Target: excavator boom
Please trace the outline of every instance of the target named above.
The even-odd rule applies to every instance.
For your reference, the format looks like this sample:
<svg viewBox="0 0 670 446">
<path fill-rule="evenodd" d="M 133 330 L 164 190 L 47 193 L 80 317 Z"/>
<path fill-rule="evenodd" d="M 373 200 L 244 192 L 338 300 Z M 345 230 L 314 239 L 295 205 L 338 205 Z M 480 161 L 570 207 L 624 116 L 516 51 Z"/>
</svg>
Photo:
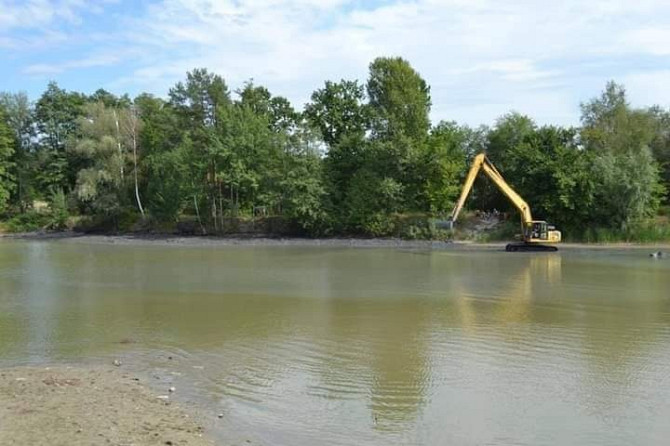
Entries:
<svg viewBox="0 0 670 446">
<path fill-rule="evenodd" d="M 489 177 L 498 188 L 512 203 L 517 209 L 521 216 L 523 246 L 511 244 L 506 249 L 513 251 L 523 248 L 523 250 L 557 250 L 553 247 L 544 247 L 538 243 L 556 243 L 561 241 L 561 233 L 543 221 L 537 221 L 533 220 L 531 209 L 527 202 L 509 185 L 483 152 L 475 156 L 459 198 L 452 212 L 448 226 L 453 227 L 471 191 L 478 173 L 482 171 Z"/>
<path fill-rule="evenodd" d="M 464 186 L 458 201 L 452 212 L 451 221 L 456 221 L 470 193 L 478 173 L 482 170 L 494 183 L 510 200 L 519 211 L 524 222 L 528 223 L 533 221 L 532 214 L 529 206 L 525 201 L 503 178 L 492 163 L 488 159 L 484 153 L 477 155 L 474 159 L 465 182 Z"/>
</svg>

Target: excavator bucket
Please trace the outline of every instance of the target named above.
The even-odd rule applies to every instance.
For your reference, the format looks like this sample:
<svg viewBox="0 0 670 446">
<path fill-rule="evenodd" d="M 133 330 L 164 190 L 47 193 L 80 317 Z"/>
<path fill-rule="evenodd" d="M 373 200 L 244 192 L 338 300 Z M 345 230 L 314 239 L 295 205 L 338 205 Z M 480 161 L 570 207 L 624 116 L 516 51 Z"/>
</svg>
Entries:
<svg viewBox="0 0 670 446">
<path fill-rule="evenodd" d="M 446 220 L 441 220 L 435 219 L 434 222 L 435 228 L 445 230 L 453 230 L 454 228 L 454 221 L 450 219 Z"/>
</svg>

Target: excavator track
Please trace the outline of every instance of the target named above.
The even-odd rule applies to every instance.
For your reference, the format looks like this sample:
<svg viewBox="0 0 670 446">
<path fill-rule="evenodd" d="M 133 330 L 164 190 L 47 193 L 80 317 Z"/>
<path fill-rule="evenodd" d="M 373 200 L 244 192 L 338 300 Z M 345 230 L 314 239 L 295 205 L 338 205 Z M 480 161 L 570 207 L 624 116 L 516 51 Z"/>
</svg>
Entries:
<svg viewBox="0 0 670 446">
<path fill-rule="evenodd" d="M 555 246 L 551 246 L 535 244 L 521 243 L 511 243 L 507 245 L 505 251 L 510 252 L 555 252 L 559 249 Z"/>
</svg>

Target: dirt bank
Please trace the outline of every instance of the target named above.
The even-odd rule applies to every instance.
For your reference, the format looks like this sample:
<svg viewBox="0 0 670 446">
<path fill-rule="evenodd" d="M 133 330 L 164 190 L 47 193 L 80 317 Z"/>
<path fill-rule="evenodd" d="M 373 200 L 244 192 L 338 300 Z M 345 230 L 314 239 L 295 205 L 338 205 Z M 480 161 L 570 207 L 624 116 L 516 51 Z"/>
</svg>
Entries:
<svg viewBox="0 0 670 446">
<path fill-rule="evenodd" d="M 45 240 L 56 240 L 69 243 L 95 243 L 129 245 L 172 245 L 202 247 L 209 246 L 231 246 L 235 245 L 254 246 L 312 246 L 335 247 L 405 247 L 409 248 L 444 247 L 451 246 L 452 242 L 417 240 L 405 240 L 393 238 L 321 238 L 317 239 L 305 238 L 238 237 L 194 236 L 148 235 L 87 235 L 70 232 L 57 232 L 55 233 L 38 233 L 0 234 L 0 239 Z"/>
<path fill-rule="evenodd" d="M 182 445 L 195 446 L 214 445 L 204 436 L 203 427 L 190 416 L 163 396 L 154 394 L 133 376 L 114 366 L 107 368 L 79 368 L 59 366 L 48 368 L 24 367 L 0 370 L 0 445 L 52 446 L 57 445 L 150 445 Z"/>
<path fill-rule="evenodd" d="M 249 237 L 182 236 L 160 235 L 88 235 L 72 232 L 58 232 L 52 233 L 36 232 L 34 233 L 8 234 L 0 234 L 0 240 L 51 240 L 66 243 L 83 243 L 129 245 L 147 245 L 201 247 L 234 246 L 298 246 L 376 248 L 434 249 L 443 250 L 503 250 L 508 241 L 483 243 L 467 241 L 450 241 L 408 240 L 393 238 L 285 238 Z M 604 244 L 576 243 L 559 243 L 559 250 L 604 249 L 642 249 L 670 251 L 670 243 L 652 243 L 646 244 L 617 242 Z"/>
</svg>

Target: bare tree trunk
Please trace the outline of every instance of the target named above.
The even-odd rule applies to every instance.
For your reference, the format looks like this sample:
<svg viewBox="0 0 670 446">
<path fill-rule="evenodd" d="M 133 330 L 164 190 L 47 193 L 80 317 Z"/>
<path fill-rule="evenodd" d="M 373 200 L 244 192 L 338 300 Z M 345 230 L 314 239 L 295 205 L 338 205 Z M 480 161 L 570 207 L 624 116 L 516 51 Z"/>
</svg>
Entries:
<svg viewBox="0 0 670 446">
<path fill-rule="evenodd" d="M 215 160 L 210 163 L 210 171 L 208 188 L 209 190 L 209 198 L 211 201 L 211 213 L 214 220 L 214 226 L 215 232 L 219 232 L 218 217 L 216 198 L 216 183 L 217 179 L 216 172 L 216 162 Z"/>
<path fill-rule="evenodd" d="M 222 182 L 220 181 L 218 182 L 219 188 L 219 208 L 221 221 L 222 231 L 223 233 L 224 221 L 224 211 L 223 207 L 222 190 Z"/>
<path fill-rule="evenodd" d="M 218 224 L 216 198 L 213 194 L 208 197 L 211 201 L 211 213 L 213 217 L 214 221 L 214 229 L 218 234 L 219 229 Z"/>
<path fill-rule="evenodd" d="M 235 209 L 235 217 L 239 216 L 238 215 L 239 205 L 239 185 L 238 188 L 236 190 Z"/>
<path fill-rule="evenodd" d="M 194 203 L 197 219 L 201 229 L 201 233 L 204 234 L 205 232 L 205 230 L 200 217 L 199 209 L 196 196 L 194 193 L 193 198 Z"/>
<path fill-rule="evenodd" d="M 140 198 L 138 181 L 137 164 L 137 118 L 135 108 L 131 109 L 130 121 L 133 150 L 134 174 L 134 178 L 135 194 L 138 207 L 144 219 L 145 213 Z"/>
<path fill-rule="evenodd" d="M 133 134 L 133 144 L 134 166 L 134 173 L 135 193 L 137 204 L 143 218 L 145 217 L 145 213 L 142 205 L 139 193 L 138 179 L 137 168 L 137 149 L 136 136 L 137 135 Z"/>
<path fill-rule="evenodd" d="M 145 212 L 141 200 L 139 192 L 138 171 L 138 143 L 137 141 L 139 129 L 141 123 L 137 115 L 137 111 L 135 107 L 131 105 L 128 111 L 128 117 L 122 116 L 122 129 L 124 140 L 130 139 L 132 145 L 133 153 L 134 177 L 134 185 L 136 202 L 139 210 L 143 218 L 145 217 Z M 119 132 L 119 120 L 117 116 L 116 110 L 114 110 L 114 116 L 116 121 L 119 152 L 122 156 L 121 145 L 121 135 Z M 124 173 L 123 162 L 121 168 L 122 180 Z"/>
<path fill-rule="evenodd" d="M 120 129 L 118 115 L 116 110 L 114 108 L 113 113 L 115 121 L 116 131 L 116 138 L 119 155 L 121 160 L 120 167 L 121 180 L 123 184 L 124 178 L 123 153 L 122 151 Z"/>
</svg>

